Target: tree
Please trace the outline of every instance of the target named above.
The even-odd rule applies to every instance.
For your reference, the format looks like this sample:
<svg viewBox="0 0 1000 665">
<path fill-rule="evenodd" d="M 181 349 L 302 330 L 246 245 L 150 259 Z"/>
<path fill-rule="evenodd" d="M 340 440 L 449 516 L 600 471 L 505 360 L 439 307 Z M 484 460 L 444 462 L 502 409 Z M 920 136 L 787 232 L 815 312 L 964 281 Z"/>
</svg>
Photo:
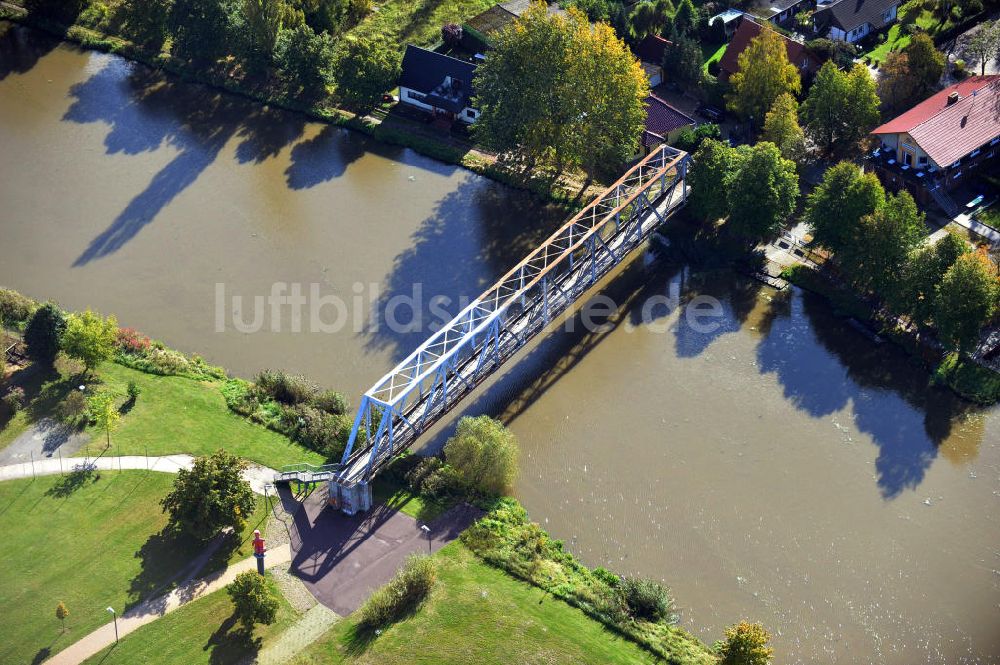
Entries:
<svg viewBox="0 0 1000 665">
<path fill-rule="evenodd" d="M 766 665 L 771 662 L 773 654 L 773 648 L 766 646 L 771 637 L 761 624 L 743 621 L 736 625 L 729 627 L 725 630 L 726 639 L 719 648 L 720 665 Z"/>
<path fill-rule="evenodd" d="M 66 25 L 70 25 L 74 23 L 87 4 L 86 0 L 27 0 L 24 4 L 31 13 L 43 15 Z"/>
<path fill-rule="evenodd" d="M 242 56 L 249 70 L 260 73 L 272 64 L 278 36 L 282 25 L 282 17 L 285 10 L 284 0 L 243 0 L 242 23 L 239 33 L 242 41 Z"/>
<path fill-rule="evenodd" d="M 798 177 L 794 163 L 782 157 L 774 143 L 762 142 L 746 150 L 746 157 L 741 160 L 737 171 L 726 183 L 729 212 L 728 229 L 739 237 L 754 243 L 777 234 L 782 225 L 793 211 L 799 194 Z"/>
<path fill-rule="evenodd" d="M 1000 303 L 1000 286 L 995 269 L 987 257 L 980 251 L 961 255 L 944 275 L 938 288 L 934 311 L 934 320 L 942 341 L 956 350 L 967 351 L 975 348 L 982 328 L 995 314 Z"/>
<path fill-rule="evenodd" d="M 801 110 L 801 115 L 810 138 L 830 155 L 837 151 L 846 152 L 854 150 L 858 142 L 870 132 L 879 123 L 879 100 L 875 84 L 865 67 L 859 63 L 848 72 L 841 71 L 829 60 L 820 69 Z"/>
<path fill-rule="evenodd" d="M 673 142 L 673 146 L 681 150 L 688 152 L 693 152 L 697 151 L 705 140 L 710 139 L 721 140 L 721 129 L 718 124 L 710 123 L 703 123 L 694 127 L 688 126 L 681 130 L 677 137 Z"/>
<path fill-rule="evenodd" d="M 792 95 L 786 93 L 779 96 L 765 118 L 762 140 L 771 142 L 777 146 L 783 157 L 797 163 L 801 162 L 805 155 L 805 135 L 798 122 L 798 103 Z"/>
<path fill-rule="evenodd" d="M 812 228 L 815 243 L 835 253 L 845 250 L 852 242 L 858 231 L 862 218 L 873 213 L 885 204 L 885 191 L 874 173 L 864 173 L 854 163 L 841 162 L 827 170 L 822 181 L 807 198 L 804 219 Z"/>
<path fill-rule="evenodd" d="M 768 111 L 781 94 L 797 94 L 801 88 L 801 80 L 797 68 L 789 62 L 784 41 L 778 33 L 765 27 L 761 32 L 738 57 L 738 71 L 730 77 L 731 92 L 727 99 L 727 105 L 731 110 L 755 123 L 759 127 Z"/>
<path fill-rule="evenodd" d="M 304 13 L 306 24 L 318 34 L 326 33 L 333 35 L 340 31 L 345 17 L 350 9 L 348 0 L 296 0 L 297 4 Z"/>
<path fill-rule="evenodd" d="M 97 365 L 113 356 L 118 330 L 117 318 L 110 316 L 105 320 L 98 314 L 88 309 L 83 314 L 71 313 L 66 321 L 66 326 L 62 336 L 62 348 L 67 355 L 83 362 L 85 366 L 85 372 L 91 372 Z"/>
<path fill-rule="evenodd" d="M 169 23 L 170 30 L 173 36 L 173 53 L 178 57 L 193 60 L 214 61 L 223 55 L 229 42 L 230 30 L 230 18 L 227 0 L 173 0 Z"/>
<path fill-rule="evenodd" d="M 247 467 L 247 462 L 221 449 L 210 456 L 196 458 L 191 469 L 179 471 L 170 493 L 162 499 L 161 504 L 164 511 L 169 513 L 170 524 L 190 534 L 200 540 L 208 540 L 227 526 L 239 533 L 243 527 L 245 517 L 251 514 L 255 506 L 253 492 L 248 482 L 242 478 L 242 473 Z"/>
<path fill-rule="evenodd" d="M 1000 19 L 992 23 L 984 23 L 970 39 L 967 45 L 967 51 L 980 61 L 981 75 L 985 75 L 985 70 L 988 62 L 1000 54 Z"/>
<path fill-rule="evenodd" d="M 916 89 L 916 93 L 921 100 L 936 88 L 944 72 L 945 62 L 945 55 L 938 51 L 929 35 L 923 32 L 919 32 L 912 37 L 910 43 L 902 50 L 908 57 L 910 71 L 914 78 Z"/>
<path fill-rule="evenodd" d="M 701 82 L 703 73 L 702 66 L 702 56 L 699 43 L 685 36 L 680 36 L 665 49 L 663 67 L 670 79 L 684 88 L 697 87 Z"/>
<path fill-rule="evenodd" d="M 317 35 L 308 25 L 302 24 L 292 29 L 282 30 L 277 39 L 275 51 L 275 61 L 283 75 L 289 92 L 293 94 L 300 94 L 312 100 L 327 95 L 327 87 L 333 80 L 334 41 L 327 33 Z"/>
<path fill-rule="evenodd" d="M 806 47 L 819 61 L 824 62 L 830 60 L 840 69 L 848 69 L 853 66 L 854 60 L 858 55 L 856 46 L 841 40 L 833 40 L 825 38 L 819 38 L 806 42 Z"/>
<path fill-rule="evenodd" d="M 251 632 L 256 624 L 272 625 L 276 619 L 279 603 L 274 593 L 263 576 L 254 571 L 243 571 L 225 588 L 234 606 L 234 614 L 238 620 L 247 632 Z"/>
<path fill-rule="evenodd" d="M 670 22 L 674 9 L 670 0 L 659 0 L 655 2 L 645 0 L 635 5 L 629 18 L 631 33 L 635 40 L 640 41 L 649 36 L 661 34 Z"/>
<path fill-rule="evenodd" d="M 644 100 L 648 93 L 648 82 L 638 61 L 607 24 L 590 25 L 583 14 L 572 8 L 564 15 L 549 15 L 543 3 L 534 3 L 518 20 L 493 36 L 493 47 L 477 70 L 475 81 L 477 96 L 474 102 L 481 114 L 474 128 L 478 141 L 498 153 L 519 153 L 528 159 L 529 165 L 540 159 L 551 159 L 558 169 L 582 164 L 591 175 L 597 164 L 624 160 L 636 151 L 645 116 Z"/>
<path fill-rule="evenodd" d="M 861 288 L 871 290 L 890 300 L 894 299 L 908 258 L 925 237 L 924 216 L 909 193 L 904 191 L 897 195 L 889 195 L 873 213 L 862 218 L 857 231 L 846 246 L 838 254 L 838 259 L 853 282 Z"/>
<path fill-rule="evenodd" d="M 924 324 L 933 316 L 937 289 L 944 276 L 959 257 L 970 251 L 967 243 L 956 234 L 950 232 L 933 246 L 919 247 L 909 258 L 902 275 L 898 299 L 893 304 L 895 310 L 909 314 L 913 321 L 919 324 Z"/>
<path fill-rule="evenodd" d="M 488 495 L 499 496 L 510 490 L 517 473 L 518 443 L 514 435 L 499 422 L 487 416 L 462 417 L 453 436 L 449 438 L 444 447 L 445 460 L 456 470 L 466 485 Z"/>
<path fill-rule="evenodd" d="M 126 0 L 121 7 L 121 15 L 124 21 L 122 28 L 123 34 L 134 42 L 151 50 L 160 51 L 168 35 L 168 25 L 171 9 L 171 0 Z"/>
<path fill-rule="evenodd" d="M 378 103 L 385 92 L 395 86 L 400 73 L 400 58 L 397 49 L 386 40 L 375 37 L 358 37 L 351 35 L 344 38 L 337 50 L 334 65 L 337 90 L 340 97 L 353 107 L 362 111 L 370 110 Z"/>
<path fill-rule="evenodd" d="M 910 68 L 908 55 L 900 51 L 890 51 L 881 66 L 878 86 L 880 99 L 891 109 L 898 109 L 909 105 L 916 95 L 916 83 Z"/>
<path fill-rule="evenodd" d="M 694 5 L 691 0 L 680 0 L 674 15 L 673 26 L 676 35 L 680 37 L 689 37 L 695 34 L 699 19 L 699 11 Z"/>
<path fill-rule="evenodd" d="M 36 310 L 28 321 L 24 335 L 28 356 L 35 362 L 45 366 L 51 366 L 60 350 L 61 338 L 66 326 L 65 319 L 60 309 L 54 303 L 45 303 Z"/>
<path fill-rule="evenodd" d="M 121 416 L 116 404 L 116 395 L 110 391 L 99 391 L 90 397 L 87 402 L 88 416 L 98 429 L 106 434 L 106 447 L 111 448 L 111 434 L 118 426 Z"/>
<path fill-rule="evenodd" d="M 62 627 L 62 632 L 65 633 L 65 619 L 70 615 L 69 611 L 65 605 L 64 602 L 60 601 L 57 606 L 55 610 L 55 615 L 57 619 L 61 621 Z"/>
<path fill-rule="evenodd" d="M 695 154 L 686 179 L 691 191 L 688 204 L 694 215 L 706 221 L 713 222 L 729 215 L 728 200 L 724 194 L 726 182 L 737 169 L 741 156 L 737 151 L 724 142 L 713 139 L 705 139 Z"/>
</svg>

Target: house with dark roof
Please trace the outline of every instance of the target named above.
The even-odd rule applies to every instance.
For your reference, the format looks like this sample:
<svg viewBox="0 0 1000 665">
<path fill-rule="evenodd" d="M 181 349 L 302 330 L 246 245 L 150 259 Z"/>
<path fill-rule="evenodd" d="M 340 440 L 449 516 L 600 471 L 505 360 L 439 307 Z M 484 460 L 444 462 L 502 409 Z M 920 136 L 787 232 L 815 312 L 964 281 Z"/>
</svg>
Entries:
<svg viewBox="0 0 1000 665">
<path fill-rule="evenodd" d="M 727 80 L 739 70 L 738 58 L 752 40 L 760 35 L 763 30 L 771 30 L 771 28 L 755 21 L 750 17 L 745 15 L 740 19 L 738 27 L 719 62 L 721 80 Z M 799 68 L 801 76 L 812 76 L 822 64 L 819 59 L 808 50 L 803 43 L 794 40 L 778 32 L 785 44 L 789 61 Z"/>
<path fill-rule="evenodd" d="M 471 100 L 474 95 L 473 82 L 476 66 L 469 62 L 408 44 L 402 62 L 402 69 L 399 84 L 399 94 L 400 102 L 449 120 L 456 120 L 471 124 L 478 118 L 478 111 L 471 106 Z"/>
<path fill-rule="evenodd" d="M 816 32 L 831 39 L 855 43 L 873 32 L 877 32 L 896 21 L 901 0 L 820 0 L 813 17 Z"/>
<path fill-rule="evenodd" d="M 800 12 L 815 7 L 817 0 L 756 0 L 750 7 L 750 13 L 776 25 L 780 25 L 790 22 L 792 18 Z"/>
<path fill-rule="evenodd" d="M 972 77 L 948 87 L 874 130 L 872 134 L 880 140 L 880 147 L 872 154 L 870 159 L 883 181 L 897 189 L 907 188 L 919 200 L 926 202 L 929 195 L 940 189 L 951 190 L 977 171 L 989 169 L 996 173 L 1000 163 L 1000 75 Z"/>
<path fill-rule="evenodd" d="M 685 127 L 692 127 L 697 124 L 695 120 L 675 108 L 655 94 L 650 94 L 645 100 L 647 115 L 644 130 L 641 137 L 642 154 L 648 154 L 652 149 L 661 144 L 673 142 Z"/>
</svg>

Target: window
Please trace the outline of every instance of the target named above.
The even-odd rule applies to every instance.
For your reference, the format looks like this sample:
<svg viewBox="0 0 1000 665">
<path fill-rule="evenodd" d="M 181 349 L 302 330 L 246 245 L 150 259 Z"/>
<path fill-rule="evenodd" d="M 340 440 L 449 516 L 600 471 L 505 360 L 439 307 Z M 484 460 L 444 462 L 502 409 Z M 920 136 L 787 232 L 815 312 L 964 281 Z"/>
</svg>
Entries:
<svg viewBox="0 0 1000 665">
<path fill-rule="evenodd" d="M 971 159 L 971 157 L 975 157 L 979 155 L 981 151 L 979 150 L 981 149 L 977 149 L 973 151 L 969 155 Z"/>
<path fill-rule="evenodd" d="M 408 98 L 415 101 L 423 101 L 426 97 L 426 95 L 412 90 L 408 90 L 407 93 Z"/>
<path fill-rule="evenodd" d="M 466 114 L 467 112 L 467 116 L 471 119 L 475 119 L 477 117 L 478 113 L 476 110 L 472 109 L 467 109 Z"/>
<path fill-rule="evenodd" d="M 918 159 L 918 164 L 921 165 L 926 165 L 928 162 L 928 157 L 926 156 L 920 156 Z"/>
<path fill-rule="evenodd" d="M 954 178 L 952 179 L 957 179 L 961 176 L 962 172 L 959 170 L 960 171 L 956 171 L 952 177 Z"/>
</svg>

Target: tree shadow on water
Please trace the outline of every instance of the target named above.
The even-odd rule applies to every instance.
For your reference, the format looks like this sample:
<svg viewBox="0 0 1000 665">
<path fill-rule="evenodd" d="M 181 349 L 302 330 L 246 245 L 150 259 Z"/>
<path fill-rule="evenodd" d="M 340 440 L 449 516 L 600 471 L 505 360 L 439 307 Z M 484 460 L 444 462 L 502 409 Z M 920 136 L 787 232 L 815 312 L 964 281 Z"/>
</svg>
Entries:
<svg viewBox="0 0 1000 665">
<path fill-rule="evenodd" d="M 60 41 L 56 38 L 40 31 L 31 29 L 11 23 L 2 23 L 0 27 L 0 82 L 12 74 L 24 74 L 30 71 L 41 59 L 52 51 L 59 45 Z"/>
<path fill-rule="evenodd" d="M 554 206 L 541 205 L 529 195 L 478 177 L 469 177 L 437 203 L 433 213 L 412 236 L 409 248 L 395 258 L 393 267 L 373 307 L 379 324 L 364 331 L 366 349 L 373 351 L 391 350 L 395 359 L 402 359 L 485 289 L 534 249 L 567 219 L 564 211 Z M 401 302 L 401 298 L 414 298 L 414 307 Z"/>
<path fill-rule="evenodd" d="M 331 125 L 327 125 L 315 136 L 296 145 L 291 152 L 291 164 L 285 171 L 287 186 L 293 190 L 308 189 L 343 176 L 350 165 L 362 157 L 373 148 L 372 142 L 361 134 Z"/>
<path fill-rule="evenodd" d="M 214 90 L 203 85 L 183 82 L 166 74 L 105 54 L 101 68 L 86 80 L 73 86 L 70 92 L 73 102 L 63 117 L 64 121 L 83 124 L 100 122 L 109 128 L 104 143 L 107 154 L 135 155 L 169 147 L 178 154 L 154 176 L 144 190 L 135 196 L 103 232 L 98 235 L 75 261 L 75 267 L 115 253 L 131 240 L 180 194 L 193 184 L 218 157 L 225 145 L 235 137 L 241 141 L 236 147 L 236 160 L 241 163 L 260 162 L 275 155 L 301 135 L 306 120 L 300 116 L 259 106 L 246 99 Z"/>
<path fill-rule="evenodd" d="M 776 375 L 787 399 L 814 418 L 830 417 L 850 406 L 855 426 L 870 437 L 879 450 L 875 464 L 877 483 L 885 500 L 895 498 L 905 490 L 918 487 L 942 445 L 951 435 L 956 422 L 975 411 L 974 407 L 941 388 L 931 385 L 927 371 L 911 363 L 903 352 L 888 342 L 879 344 L 867 338 L 833 314 L 826 302 L 812 294 L 796 292 L 788 315 L 779 318 L 770 334 L 762 339 L 756 352 L 759 371 Z M 977 449 L 982 430 L 964 432 L 963 436 L 972 438 Z"/>
</svg>

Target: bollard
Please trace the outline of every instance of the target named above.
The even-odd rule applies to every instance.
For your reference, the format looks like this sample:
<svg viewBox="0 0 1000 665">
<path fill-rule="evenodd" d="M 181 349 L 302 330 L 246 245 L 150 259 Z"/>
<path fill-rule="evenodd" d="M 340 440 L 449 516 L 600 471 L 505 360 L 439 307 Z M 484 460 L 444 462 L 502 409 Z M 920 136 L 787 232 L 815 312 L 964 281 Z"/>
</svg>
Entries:
<svg viewBox="0 0 1000 665">
<path fill-rule="evenodd" d="M 265 566 L 264 559 L 266 550 L 265 549 L 265 541 L 260 535 L 260 531 L 255 529 L 253 544 L 254 550 L 254 554 L 257 564 L 257 572 L 263 576 L 265 572 Z"/>
</svg>

